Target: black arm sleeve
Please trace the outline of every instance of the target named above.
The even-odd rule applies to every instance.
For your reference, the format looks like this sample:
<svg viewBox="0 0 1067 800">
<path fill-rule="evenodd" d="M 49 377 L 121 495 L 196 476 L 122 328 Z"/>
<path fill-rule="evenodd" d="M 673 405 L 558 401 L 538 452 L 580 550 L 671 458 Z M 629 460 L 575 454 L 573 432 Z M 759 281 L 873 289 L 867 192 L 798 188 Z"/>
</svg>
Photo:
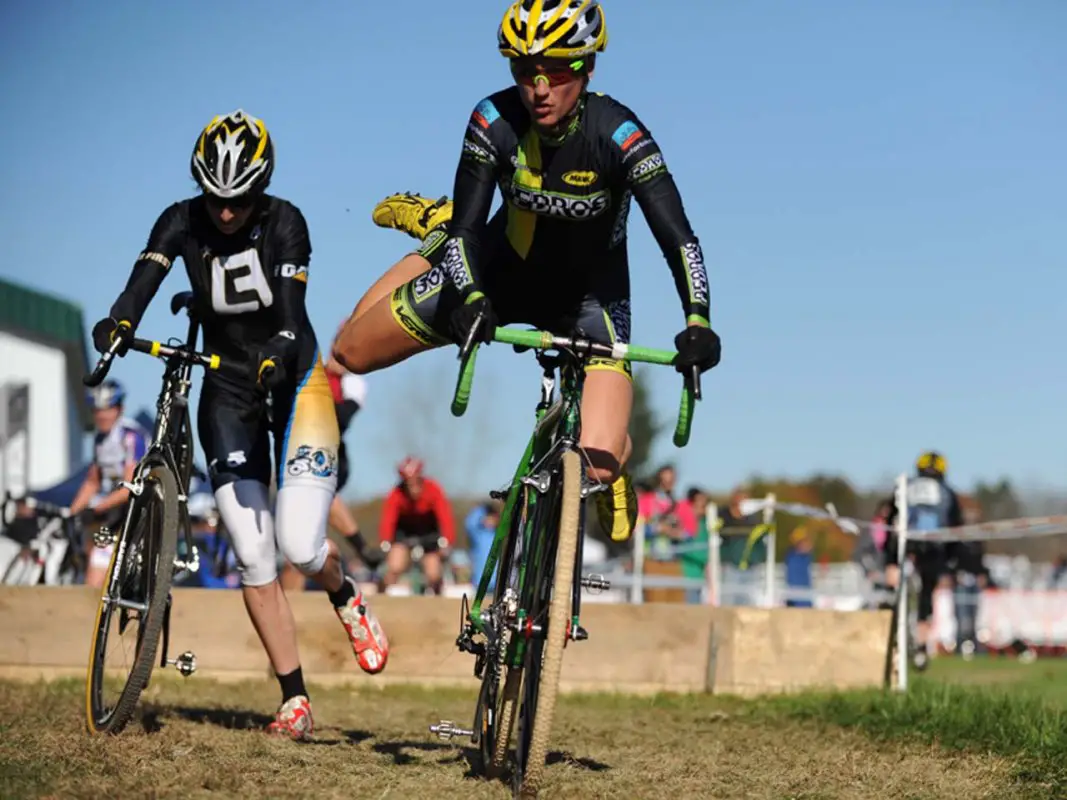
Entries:
<svg viewBox="0 0 1067 800">
<path fill-rule="evenodd" d="M 305 218 L 297 207 L 287 202 L 278 206 L 274 263 L 271 268 L 274 280 L 274 309 L 276 324 L 276 331 L 272 341 L 276 352 L 270 354 L 288 359 L 295 355 L 297 338 L 306 328 L 307 316 L 305 302 L 311 251 L 310 236 Z"/>
<path fill-rule="evenodd" d="M 686 318 L 697 317 L 705 321 L 710 320 L 710 290 L 702 250 L 688 220 L 677 186 L 667 168 L 662 152 L 649 131 L 630 111 L 625 120 L 612 134 L 626 177 L 627 186 L 638 203 L 673 275 Z"/>
<path fill-rule="evenodd" d="M 449 228 L 450 236 L 446 244 L 442 265 L 450 280 L 463 296 L 479 288 L 480 278 L 478 258 L 481 241 L 496 186 L 499 152 L 491 134 L 499 115 L 491 101 L 485 98 L 475 109 L 467 126 L 463 141 L 463 149 L 455 177 L 453 192 L 453 214 Z"/>
<path fill-rule="evenodd" d="M 183 204 L 176 203 L 165 210 L 156 221 L 144 249 L 138 257 L 124 289 L 110 309 L 110 316 L 119 321 L 128 321 L 135 330 L 144 313 L 169 271 L 174 261 L 181 253 L 182 245 L 187 228 L 187 217 Z"/>
</svg>

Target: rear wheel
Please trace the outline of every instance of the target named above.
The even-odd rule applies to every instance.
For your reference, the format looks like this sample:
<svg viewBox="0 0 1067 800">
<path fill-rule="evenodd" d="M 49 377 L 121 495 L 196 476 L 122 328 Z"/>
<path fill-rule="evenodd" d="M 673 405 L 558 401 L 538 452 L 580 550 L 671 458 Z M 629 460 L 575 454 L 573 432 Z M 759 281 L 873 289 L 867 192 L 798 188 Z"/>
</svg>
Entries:
<svg viewBox="0 0 1067 800">
<path fill-rule="evenodd" d="M 115 543 L 101 598 L 92 639 L 86 686 L 87 725 L 90 733 L 118 733 L 127 725 L 154 666 L 174 572 L 179 512 L 177 482 L 169 467 L 158 463 L 145 475 L 141 495 L 132 497 L 121 532 Z"/>
<path fill-rule="evenodd" d="M 575 562 L 578 544 L 581 503 L 581 461 L 577 451 L 565 450 L 561 459 L 562 475 L 554 502 L 547 502 L 549 516 L 540 534 L 555 541 L 544 541 L 539 565 L 527 562 L 527 569 L 533 571 L 534 603 L 528 605 L 531 623 L 542 626 L 540 634 L 535 634 L 527 641 L 522 705 L 519 714 L 519 740 L 517 750 L 517 767 L 514 782 L 516 797 L 536 797 L 541 786 L 558 692 L 563 653 L 569 628 L 573 595 Z M 558 537 L 551 524 L 558 519 Z"/>
</svg>

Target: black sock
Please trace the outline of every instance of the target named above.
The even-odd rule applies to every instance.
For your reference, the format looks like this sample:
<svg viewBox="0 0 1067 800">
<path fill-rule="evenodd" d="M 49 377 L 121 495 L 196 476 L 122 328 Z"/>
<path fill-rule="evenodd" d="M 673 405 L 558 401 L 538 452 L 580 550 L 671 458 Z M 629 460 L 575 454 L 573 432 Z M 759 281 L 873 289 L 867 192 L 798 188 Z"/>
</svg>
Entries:
<svg viewBox="0 0 1067 800">
<path fill-rule="evenodd" d="M 335 608 L 340 608 L 345 606 L 356 594 L 354 583 L 346 578 L 343 579 L 341 587 L 336 591 L 327 593 L 330 601 Z"/>
<path fill-rule="evenodd" d="M 307 692 L 302 674 L 302 668 L 298 667 L 293 671 L 284 675 L 277 675 L 283 696 L 282 699 L 283 703 L 296 696 L 301 695 L 307 696 Z"/>
</svg>

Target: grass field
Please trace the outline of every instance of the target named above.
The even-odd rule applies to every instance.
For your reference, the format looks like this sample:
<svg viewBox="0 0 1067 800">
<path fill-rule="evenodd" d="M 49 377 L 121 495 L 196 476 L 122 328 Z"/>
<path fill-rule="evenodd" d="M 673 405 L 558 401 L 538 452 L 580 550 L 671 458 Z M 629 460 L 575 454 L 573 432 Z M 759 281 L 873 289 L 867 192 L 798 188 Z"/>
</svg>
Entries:
<svg viewBox="0 0 1067 800">
<path fill-rule="evenodd" d="M 968 664 L 941 659 L 903 696 L 871 692 L 802 695 L 749 701 L 709 696 L 626 697 L 613 695 L 563 696 L 557 720 L 543 797 L 612 798 L 1048 798 L 1067 797 L 1067 661 L 1023 665 L 979 660 Z M 119 737 L 89 738 L 83 731 L 83 685 L 75 680 L 36 684 L 0 683 L 0 797 L 147 797 L 506 798 L 508 787 L 473 776 L 471 748 L 436 742 L 426 725 L 443 717 L 469 725 L 475 686 L 469 692 L 400 688 L 358 691 L 311 687 L 317 727 L 314 743 L 299 744 L 271 739 L 260 733 L 278 700 L 274 683 L 222 684 L 157 675 L 138 719 Z"/>
</svg>

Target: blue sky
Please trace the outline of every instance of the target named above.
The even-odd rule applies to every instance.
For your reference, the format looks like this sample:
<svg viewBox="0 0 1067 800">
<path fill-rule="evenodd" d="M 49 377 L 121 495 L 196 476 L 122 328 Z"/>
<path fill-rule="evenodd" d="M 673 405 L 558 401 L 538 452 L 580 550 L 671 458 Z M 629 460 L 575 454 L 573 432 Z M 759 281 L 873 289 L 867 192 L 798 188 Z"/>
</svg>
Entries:
<svg viewBox="0 0 1067 800">
<path fill-rule="evenodd" d="M 656 456 L 677 462 L 682 483 L 725 489 L 752 473 L 801 475 L 817 469 L 839 471 L 868 486 L 906 468 L 923 447 L 942 448 L 957 484 L 1006 473 L 1024 482 L 1062 483 L 1067 467 L 1065 338 L 1067 179 L 1067 2 L 962 0 L 715 2 L 606 0 L 610 40 L 593 84 L 635 110 L 661 144 L 709 263 L 714 324 L 724 339 L 723 363 L 707 376 L 690 446 L 679 452 L 665 439 Z M 482 0 L 461 5 L 415 0 L 402 5 L 317 2 L 148 3 L 116 0 L 97 4 L 24 3 L 6 7 L 0 31 L 0 239 L 5 243 L 0 273 L 82 303 L 87 329 L 112 303 L 159 212 L 192 190 L 187 159 L 198 131 L 213 115 L 241 107 L 268 122 L 279 158 L 271 190 L 297 204 L 307 216 L 314 244 L 308 308 L 323 343 L 373 280 L 413 245 L 403 234 L 373 227 L 369 211 L 381 197 L 406 188 L 434 196 L 450 192 L 466 119 L 478 99 L 508 84 L 507 64 L 495 51 L 495 30 L 506 3 Z M 498 346 L 482 350 L 471 409 L 458 421 L 447 410 L 455 368 L 454 350 L 428 354 L 369 378 L 368 406 L 349 429 L 353 496 L 379 492 L 392 482 L 391 466 L 409 447 L 421 447 L 449 489 L 479 491 L 506 481 L 528 431 L 539 379 L 534 361 Z M 635 343 L 667 347 L 683 319 L 667 268 L 635 207 L 630 226 Z M 114 373 L 129 385 L 133 408 L 154 402 L 161 365 L 132 355 Z M 165 301 L 187 281 L 181 267 L 171 273 L 140 331 L 153 339 L 182 334 Z M 673 416 L 680 384 L 674 372 L 658 369 L 651 379 L 657 408 Z"/>
</svg>

